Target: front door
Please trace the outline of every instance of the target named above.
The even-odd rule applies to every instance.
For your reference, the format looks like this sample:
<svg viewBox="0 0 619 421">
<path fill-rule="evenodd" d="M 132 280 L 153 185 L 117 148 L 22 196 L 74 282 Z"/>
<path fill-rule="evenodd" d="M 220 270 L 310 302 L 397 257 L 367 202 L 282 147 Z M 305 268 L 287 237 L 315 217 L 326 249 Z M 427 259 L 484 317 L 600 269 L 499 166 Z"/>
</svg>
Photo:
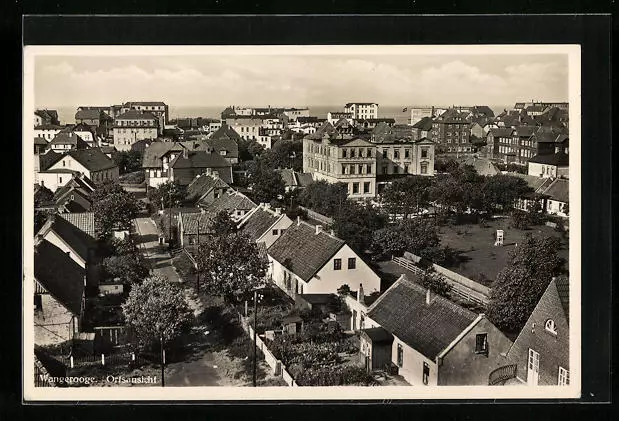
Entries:
<svg viewBox="0 0 619 421">
<path fill-rule="evenodd" d="M 528 359 L 527 380 L 527 384 L 531 386 L 537 386 L 539 379 L 539 353 L 533 350 L 534 349 L 529 349 Z"/>
</svg>

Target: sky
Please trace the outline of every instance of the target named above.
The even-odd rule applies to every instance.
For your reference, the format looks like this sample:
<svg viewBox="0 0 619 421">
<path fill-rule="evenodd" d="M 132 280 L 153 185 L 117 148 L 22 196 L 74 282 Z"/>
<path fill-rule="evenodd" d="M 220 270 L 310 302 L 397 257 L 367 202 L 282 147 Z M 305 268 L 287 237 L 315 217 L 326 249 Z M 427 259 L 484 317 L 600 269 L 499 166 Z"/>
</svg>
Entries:
<svg viewBox="0 0 619 421">
<path fill-rule="evenodd" d="M 35 57 L 34 76 L 35 102 L 37 107 L 119 104 L 126 101 L 162 101 L 173 106 L 224 106 L 228 105 L 279 106 L 300 106 L 342 104 L 349 102 L 375 102 L 381 105 L 505 105 L 520 101 L 568 101 L 568 59 L 566 54 L 426 55 L 365 55 L 357 54 L 323 55 L 205 55 L 103 56 L 47 55 Z"/>
</svg>

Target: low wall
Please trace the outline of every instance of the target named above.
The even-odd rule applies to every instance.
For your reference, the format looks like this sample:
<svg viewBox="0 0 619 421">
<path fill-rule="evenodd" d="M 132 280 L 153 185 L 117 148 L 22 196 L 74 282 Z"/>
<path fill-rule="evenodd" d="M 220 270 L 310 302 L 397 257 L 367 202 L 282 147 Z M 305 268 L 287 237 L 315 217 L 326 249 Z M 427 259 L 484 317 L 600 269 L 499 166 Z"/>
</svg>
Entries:
<svg viewBox="0 0 619 421">
<path fill-rule="evenodd" d="M 263 354 L 265 360 L 272 370 L 274 375 L 283 375 L 283 366 L 282 362 L 275 357 L 270 351 L 267 346 L 259 335 L 256 335 L 256 346 Z M 239 315 L 241 322 L 242 329 L 246 331 L 253 343 L 254 335 L 254 331 L 252 326 L 250 326 L 248 322 L 249 318 Z"/>
<path fill-rule="evenodd" d="M 316 212 L 308 208 L 302 207 L 304 206 L 299 206 L 302 210 L 306 211 L 309 218 L 317 220 L 327 225 L 331 225 L 333 223 L 333 219 L 331 218 Z"/>
</svg>

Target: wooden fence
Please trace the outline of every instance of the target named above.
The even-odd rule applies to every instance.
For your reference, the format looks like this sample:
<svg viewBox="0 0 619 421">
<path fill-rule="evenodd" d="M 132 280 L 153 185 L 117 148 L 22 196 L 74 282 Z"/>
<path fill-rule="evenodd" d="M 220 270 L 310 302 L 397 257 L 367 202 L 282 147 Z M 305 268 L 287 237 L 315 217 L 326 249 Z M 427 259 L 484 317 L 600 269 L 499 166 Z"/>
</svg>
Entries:
<svg viewBox="0 0 619 421">
<path fill-rule="evenodd" d="M 68 369 L 73 369 L 85 367 L 106 366 L 114 366 L 112 367 L 135 364 L 136 365 L 142 364 L 149 361 L 143 357 L 134 353 L 124 353 L 122 354 L 103 354 L 87 356 L 73 357 L 64 357 L 60 360 Z"/>
<path fill-rule="evenodd" d="M 452 292 L 467 301 L 480 305 L 487 305 L 489 301 L 489 297 L 490 289 L 482 285 L 445 268 L 439 265 L 433 264 L 433 269 L 445 277 L 446 282 L 452 286 Z M 415 265 L 415 262 L 419 262 L 421 258 L 411 253 L 406 253 L 411 259 L 393 256 L 391 261 L 422 277 L 426 271 Z"/>
</svg>

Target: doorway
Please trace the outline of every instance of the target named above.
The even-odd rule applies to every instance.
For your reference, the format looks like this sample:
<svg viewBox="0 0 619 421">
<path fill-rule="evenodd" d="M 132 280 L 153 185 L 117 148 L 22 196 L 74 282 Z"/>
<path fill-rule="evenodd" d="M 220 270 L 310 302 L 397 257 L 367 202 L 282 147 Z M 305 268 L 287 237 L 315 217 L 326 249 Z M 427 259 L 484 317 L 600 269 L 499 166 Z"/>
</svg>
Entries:
<svg viewBox="0 0 619 421">
<path fill-rule="evenodd" d="M 529 349 L 528 358 L 527 381 L 527 385 L 532 386 L 537 386 L 539 379 L 539 362 L 540 358 L 539 353 L 532 349 Z"/>
</svg>

